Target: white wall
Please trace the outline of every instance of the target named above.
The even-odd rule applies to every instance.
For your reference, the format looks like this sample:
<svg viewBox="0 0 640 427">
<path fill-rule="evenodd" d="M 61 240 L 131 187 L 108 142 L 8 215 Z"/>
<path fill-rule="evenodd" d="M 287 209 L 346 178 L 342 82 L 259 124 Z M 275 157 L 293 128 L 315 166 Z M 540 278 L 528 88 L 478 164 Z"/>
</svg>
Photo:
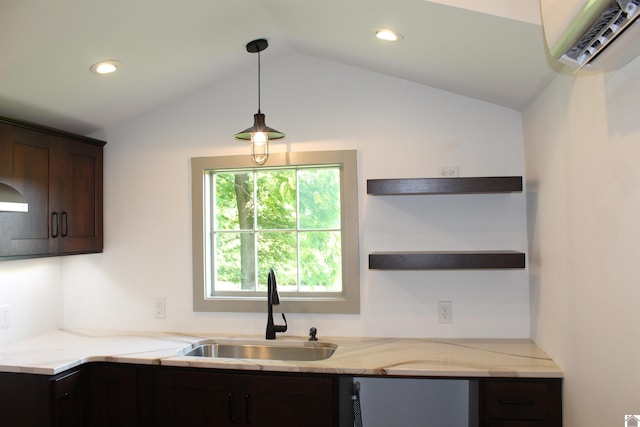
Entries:
<svg viewBox="0 0 640 427">
<path fill-rule="evenodd" d="M 287 133 L 285 141 L 272 144 L 273 151 L 358 149 L 359 155 L 361 280 L 362 315 L 289 315 L 290 335 L 305 335 L 311 325 L 317 325 L 320 335 L 514 337 L 529 337 L 529 295 L 527 271 L 419 272 L 368 271 L 367 258 L 369 251 L 412 249 L 526 249 L 525 195 L 451 196 L 390 198 L 366 196 L 366 178 L 435 176 L 437 165 L 459 165 L 461 175 L 523 175 L 524 166 L 521 116 L 518 112 L 387 76 L 305 56 L 292 56 L 262 66 L 262 109 L 269 125 Z M 193 156 L 248 154 L 249 145 L 233 140 L 234 133 L 250 125 L 256 108 L 255 69 L 93 136 L 108 140 L 105 150 L 105 253 L 64 259 L 65 327 L 76 327 L 186 331 L 217 331 L 262 334 L 265 322 L 265 313 L 193 313 L 192 308 L 190 185 L 189 159 Z M 453 300 L 454 324 L 445 326 L 436 323 L 437 300 Z M 153 319 L 152 299 L 159 296 L 167 298 L 167 319 Z"/>
<path fill-rule="evenodd" d="M 529 230 L 532 301 L 532 337 L 564 369 L 564 426 L 623 426 L 624 414 L 640 414 L 640 357 L 640 330 L 638 326 L 637 303 L 640 299 L 640 80 L 640 57 L 619 71 L 605 74 L 578 77 L 562 75 L 557 77 L 547 89 L 524 113 Z"/>
<path fill-rule="evenodd" d="M 21 339 L 60 328 L 63 322 L 62 263 L 61 259 L 53 258 L 46 259 L 9 261 L 0 263 L 0 306 L 9 305 L 9 328 L 0 330 L 0 346 Z"/>
</svg>

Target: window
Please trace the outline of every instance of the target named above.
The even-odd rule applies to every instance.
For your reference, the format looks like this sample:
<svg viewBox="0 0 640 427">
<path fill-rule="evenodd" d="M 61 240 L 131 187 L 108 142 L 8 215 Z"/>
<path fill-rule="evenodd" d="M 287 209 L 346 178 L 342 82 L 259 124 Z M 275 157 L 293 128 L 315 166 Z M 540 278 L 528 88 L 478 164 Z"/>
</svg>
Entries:
<svg viewBox="0 0 640 427">
<path fill-rule="evenodd" d="M 267 165 L 257 167 L 250 163 L 249 156 L 236 156 L 192 158 L 192 171 L 194 311 L 236 311 L 261 312 L 266 310 L 266 281 L 269 268 L 275 268 L 283 312 L 359 313 L 358 199 L 355 151 L 320 152 L 271 154 Z"/>
</svg>

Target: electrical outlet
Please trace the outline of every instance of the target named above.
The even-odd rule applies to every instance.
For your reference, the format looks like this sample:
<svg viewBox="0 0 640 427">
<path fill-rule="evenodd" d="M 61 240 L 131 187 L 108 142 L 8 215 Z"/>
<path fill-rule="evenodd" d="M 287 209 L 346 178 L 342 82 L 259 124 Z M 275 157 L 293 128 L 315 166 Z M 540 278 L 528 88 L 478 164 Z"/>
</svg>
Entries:
<svg viewBox="0 0 640 427">
<path fill-rule="evenodd" d="M 453 323 L 452 306 L 452 301 L 438 301 L 438 319 L 439 323 Z"/>
<path fill-rule="evenodd" d="M 154 299 L 154 318 L 158 319 L 162 319 L 166 317 L 166 302 L 165 298 L 159 297 Z"/>
<path fill-rule="evenodd" d="M 437 175 L 440 177 L 458 177 L 459 175 L 459 166 L 441 166 L 437 168 Z"/>
<path fill-rule="evenodd" d="M 8 329 L 10 325 L 9 306 L 10 305 L 0 305 L 0 329 Z"/>
</svg>

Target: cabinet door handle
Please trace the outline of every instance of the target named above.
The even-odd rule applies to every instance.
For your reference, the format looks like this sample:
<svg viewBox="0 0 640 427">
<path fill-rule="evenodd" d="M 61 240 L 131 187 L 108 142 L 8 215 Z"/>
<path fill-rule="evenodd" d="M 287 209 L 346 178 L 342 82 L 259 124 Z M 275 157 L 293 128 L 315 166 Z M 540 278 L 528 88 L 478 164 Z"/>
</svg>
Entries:
<svg viewBox="0 0 640 427">
<path fill-rule="evenodd" d="M 245 416 L 246 422 L 247 424 L 251 424 L 250 415 L 250 394 L 246 393 L 248 394 L 245 394 Z"/>
<path fill-rule="evenodd" d="M 70 395 L 69 392 L 63 392 L 59 397 L 60 400 L 65 401 L 69 400 L 70 399 Z"/>
<path fill-rule="evenodd" d="M 57 238 L 59 234 L 59 217 L 57 212 L 52 212 L 51 215 L 51 237 L 53 238 Z"/>
<path fill-rule="evenodd" d="M 61 236 L 63 237 L 67 237 L 68 233 L 68 213 L 64 210 L 61 214 L 61 225 L 62 231 Z"/>
<path fill-rule="evenodd" d="M 228 393 L 228 416 L 230 423 L 235 423 L 234 408 L 234 401 L 233 403 L 234 398 L 234 394 L 232 393 Z"/>
<path fill-rule="evenodd" d="M 530 406 L 534 404 L 536 400 L 530 399 L 519 400 L 503 399 L 498 399 L 498 402 L 503 405 L 516 406 Z"/>
</svg>

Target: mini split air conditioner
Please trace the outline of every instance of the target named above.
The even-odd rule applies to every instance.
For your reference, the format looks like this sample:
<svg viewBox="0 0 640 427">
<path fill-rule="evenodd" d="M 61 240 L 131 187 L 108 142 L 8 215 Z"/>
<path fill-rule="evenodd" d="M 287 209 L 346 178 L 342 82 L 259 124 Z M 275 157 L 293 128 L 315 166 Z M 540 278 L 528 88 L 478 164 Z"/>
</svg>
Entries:
<svg viewBox="0 0 640 427">
<path fill-rule="evenodd" d="M 582 69 L 610 71 L 618 69 L 640 54 L 640 0 L 540 0 L 541 18 L 549 54 L 554 59 L 576 71 Z"/>
</svg>

